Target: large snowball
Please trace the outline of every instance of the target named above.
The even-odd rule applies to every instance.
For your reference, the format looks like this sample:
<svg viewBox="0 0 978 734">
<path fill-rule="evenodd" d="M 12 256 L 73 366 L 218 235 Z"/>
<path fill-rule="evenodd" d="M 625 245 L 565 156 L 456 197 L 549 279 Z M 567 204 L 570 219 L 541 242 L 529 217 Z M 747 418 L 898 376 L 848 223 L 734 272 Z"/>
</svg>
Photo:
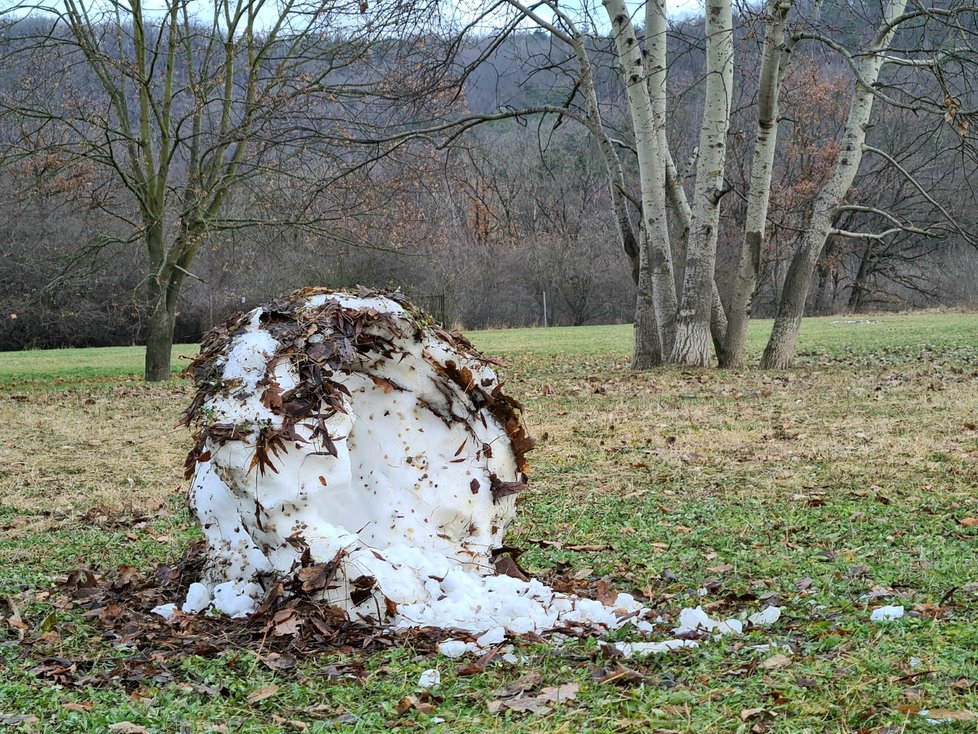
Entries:
<svg viewBox="0 0 978 734">
<path fill-rule="evenodd" d="M 515 494 L 526 484 L 524 454 L 532 445 L 521 420 L 519 404 L 504 394 L 490 363 L 463 338 L 437 328 L 398 293 L 301 291 L 238 317 L 209 334 L 192 368 L 199 391 L 185 415 L 198 440 L 188 459 L 192 505 L 207 537 L 209 565 L 203 584 L 197 584 L 183 609 L 197 611 L 210 606 L 235 617 L 253 612 L 272 581 L 290 578 L 296 587 L 352 614 L 402 624 L 431 624 L 431 605 L 449 606 L 452 626 L 465 626 L 465 615 L 483 617 L 480 610 L 462 608 L 486 591 L 480 580 L 493 575 L 492 557 L 514 515 Z"/>
</svg>

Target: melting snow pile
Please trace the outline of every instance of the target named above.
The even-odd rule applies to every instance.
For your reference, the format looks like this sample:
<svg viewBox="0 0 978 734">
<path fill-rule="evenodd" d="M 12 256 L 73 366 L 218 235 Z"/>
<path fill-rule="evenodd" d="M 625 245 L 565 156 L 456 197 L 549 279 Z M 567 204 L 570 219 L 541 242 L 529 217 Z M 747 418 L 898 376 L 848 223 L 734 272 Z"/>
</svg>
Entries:
<svg viewBox="0 0 978 734">
<path fill-rule="evenodd" d="M 196 431 L 197 442 L 188 459 L 188 475 L 192 475 L 191 500 L 207 539 L 209 564 L 203 582 L 193 585 L 181 610 L 191 613 L 212 609 L 235 617 L 253 613 L 272 583 L 289 577 L 305 592 L 351 614 L 401 626 L 436 625 L 476 630 L 501 625 L 514 630 L 528 617 L 532 628 L 554 624 L 559 611 L 543 586 L 495 576 L 491 558 L 515 512 L 515 496 L 526 484 L 524 453 L 533 447 L 521 420 L 519 404 L 504 393 L 490 364 L 465 339 L 438 329 L 398 293 L 302 291 L 254 310 L 211 332 L 192 366 L 198 390 L 185 419 Z"/>
<path fill-rule="evenodd" d="M 397 627 L 435 626 L 481 634 L 476 642 L 446 641 L 443 652 L 455 656 L 500 643 L 507 633 L 543 632 L 571 623 L 612 630 L 630 622 L 645 633 L 654 630 L 646 609 L 630 595 L 620 594 L 612 605 L 557 592 L 541 583 L 496 574 L 492 558 L 515 514 L 515 495 L 527 485 L 525 454 L 533 446 L 521 419 L 521 405 L 504 393 L 491 364 L 463 338 L 438 328 L 398 293 L 303 290 L 235 318 L 209 334 L 191 368 L 199 391 L 186 412 L 186 423 L 195 429 L 196 444 L 187 459 L 191 501 L 207 539 L 208 563 L 203 580 L 192 585 L 180 611 L 249 616 L 277 583 L 360 617 Z M 688 610 L 676 631 L 739 632 L 740 621 L 713 622 L 700 610 Z M 155 609 L 165 617 L 174 614 L 176 604 Z M 651 644 L 686 646 L 686 640 Z"/>
</svg>

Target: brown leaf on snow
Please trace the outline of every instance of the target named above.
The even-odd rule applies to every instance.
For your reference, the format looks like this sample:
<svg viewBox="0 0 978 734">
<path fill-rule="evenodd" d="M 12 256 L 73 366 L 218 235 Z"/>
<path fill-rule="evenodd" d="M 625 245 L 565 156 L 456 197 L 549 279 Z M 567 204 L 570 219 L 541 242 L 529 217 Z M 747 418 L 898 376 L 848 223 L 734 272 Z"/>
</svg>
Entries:
<svg viewBox="0 0 978 734">
<path fill-rule="evenodd" d="M 494 567 L 497 574 L 509 576 L 524 581 L 529 581 L 529 577 L 509 553 L 497 556 L 494 560 Z"/>
<path fill-rule="evenodd" d="M 302 590 L 306 592 L 311 592 L 323 590 L 331 580 L 336 570 L 335 564 L 329 563 L 323 563 L 302 567 L 295 576 L 301 583 Z"/>
</svg>

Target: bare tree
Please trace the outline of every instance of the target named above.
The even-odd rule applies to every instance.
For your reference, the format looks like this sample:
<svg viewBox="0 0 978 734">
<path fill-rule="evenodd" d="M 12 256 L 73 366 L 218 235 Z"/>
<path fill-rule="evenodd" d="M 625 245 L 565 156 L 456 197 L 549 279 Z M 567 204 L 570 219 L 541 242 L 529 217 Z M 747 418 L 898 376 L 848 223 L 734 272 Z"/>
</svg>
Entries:
<svg viewBox="0 0 978 734">
<path fill-rule="evenodd" d="M 371 39 L 394 38 L 426 9 L 394 0 L 369 8 L 357 0 L 281 0 L 213 0 L 209 3 L 170 0 L 148 7 L 140 0 L 127 4 L 106 4 L 91 0 L 68 0 L 48 6 L 22 2 L 8 7 L 6 68 L 24 76 L 23 93 L 5 96 L 1 104 L 24 120 L 21 142 L 25 154 L 38 133 L 53 127 L 68 132 L 69 139 L 58 147 L 63 154 L 102 166 L 127 194 L 104 205 L 130 228 L 126 242 L 140 244 L 146 253 L 145 308 L 147 321 L 145 379 L 155 381 L 169 378 L 171 345 L 181 291 L 203 242 L 214 231 L 255 225 L 329 227 L 329 181 L 362 164 L 340 146 L 355 121 L 377 119 L 369 111 L 370 99 L 393 97 L 396 45 L 391 43 L 386 61 L 371 46 Z M 226 203 L 233 192 L 259 191 L 287 180 L 308 194 L 297 214 L 263 210 L 258 206 L 234 218 L 227 217 Z M 29 82 L 37 71 L 44 72 L 40 85 Z"/>
<path fill-rule="evenodd" d="M 743 364 L 747 341 L 747 331 L 753 297 L 761 265 L 761 256 L 767 221 L 778 136 L 777 129 L 779 122 L 779 94 L 788 50 L 784 47 L 786 19 L 794 0 L 768 0 L 766 7 L 767 17 L 764 33 L 764 43 L 761 56 L 757 100 L 757 123 L 753 154 L 750 167 L 743 240 L 741 246 L 736 280 L 733 285 L 727 309 L 728 317 L 726 336 L 718 355 L 720 367 L 737 367 Z"/>
<path fill-rule="evenodd" d="M 855 84 L 839 155 L 831 177 L 814 202 L 813 211 L 786 275 L 773 330 L 760 364 L 766 368 L 785 368 L 793 362 L 799 330 L 813 273 L 829 235 L 862 239 L 885 239 L 893 235 L 908 233 L 927 236 L 930 232 L 881 209 L 865 208 L 884 224 L 879 230 L 855 232 L 838 228 L 835 223 L 847 207 L 845 201 L 866 152 L 879 156 L 911 180 L 920 195 L 932 202 L 964 239 L 973 239 L 955 221 L 951 213 L 934 201 L 922 185 L 886 151 L 867 144 L 867 136 L 876 102 L 914 110 L 922 115 L 935 115 L 957 125 L 960 132 L 967 132 L 974 112 L 961 107 L 959 95 L 970 93 L 969 73 L 962 74 L 961 61 L 975 54 L 968 46 L 941 47 L 920 52 L 893 45 L 898 32 L 905 29 L 908 35 L 928 29 L 928 22 L 952 32 L 941 39 L 969 42 L 974 38 L 974 17 L 978 10 L 971 1 L 945 7 L 919 5 L 908 11 L 906 0 L 885 0 L 875 34 L 863 48 L 853 50 L 825 33 L 801 29 L 792 36 L 792 43 L 808 40 L 823 44 L 840 55 L 851 69 Z M 905 82 L 898 87 L 896 97 L 886 91 L 879 79 L 885 65 L 931 71 L 939 83 L 941 95 L 938 99 L 916 96 L 914 88 Z M 963 88 L 954 89 L 949 84 L 954 66 Z M 919 48 L 927 49 L 926 42 L 918 36 Z"/>
</svg>

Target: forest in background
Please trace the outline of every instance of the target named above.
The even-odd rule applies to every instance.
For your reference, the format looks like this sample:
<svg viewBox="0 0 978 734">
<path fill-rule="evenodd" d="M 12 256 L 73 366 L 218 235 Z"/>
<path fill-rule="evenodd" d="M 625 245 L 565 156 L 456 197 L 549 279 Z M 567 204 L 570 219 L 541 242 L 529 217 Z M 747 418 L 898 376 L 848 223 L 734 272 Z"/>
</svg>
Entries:
<svg viewBox="0 0 978 734">
<path fill-rule="evenodd" d="M 192 341 L 232 313 L 301 286 L 399 287 L 447 322 L 470 328 L 541 325 L 545 293 L 551 326 L 629 322 L 635 313 L 635 286 L 615 228 L 606 173 L 596 144 L 586 129 L 556 116 L 526 116 L 481 122 L 447 144 L 418 138 L 378 156 L 376 146 L 350 144 L 350 152 L 336 153 L 343 174 L 331 179 L 330 164 L 313 155 L 302 165 L 331 185 L 313 193 L 272 167 L 227 197 L 225 219 L 243 223 L 206 232 L 182 292 L 175 327 L 176 341 Z M 0 349 L 131 344 L 144 341 L 146 251 L 132 246 L 130 226 L 118 213 L 121 184 L 83 158 L 71 155 L 9 112 L 0 118 Z M 797 53 L 785 77 L 768 223 L 752 316 L 773 316 L 791 257 L 816 196 L 835 164 L 853 85 L 843 60 L 822 48 Z M 971 304 L 978 300 L 978 254 L 962 238 L 905 231 L 884 241 L 830 236 L 811 281 L 806 313 L 819 314 Z M 453 49 L 450 65 L 421 104 L 394 104 L 371 115 L 373 136 L 436 112 L 488 117 L 510 110 L 562 104 L 577 85 L 566 55 L 545 32 L 538 30 L 464 37 Z M 726 194 L 721 201 L 716 271 L 721 294 L 731 287 L 740 248 L 756 106 L 761 38 L 758 18 L 743 13 L 735 16 L 734 43 L 737 62 L 727 151 Z M 909 110 L 877 104 L 867 139 L 885 145 L 970 232 L 975 230 L 974 160 L 965 146 L 950 148 Z M 704 42 L 699 18 L 676 21 L 670 31 L 669 138 L 684 179 L 690 179 L 703 103 Z M 97 83 L 83 67 L 64 74 L 53 57 L 45 63 L 2 75 L 0 93 L 8 102 L 31 91 L 58 96 L 63 104 L 84 104 L 98 97 Z M 935 217 L 931 206 L 893 169 L 867 158 L 852 185 L 860 200 L 917 223 Z M 589 39 L 604 120 L 618 130 L 628 178 L 638 177 L 638 164 L 630 166 L 628 111 L 611 38 L 595 33 Z M 827 3 L 822 11 L 837 35 L 859 37 L 873 29 L 859 13 Z M 300 226 L 313 198 L 321 211 L 316 227 Z M 342 71 L 348 79 L 373 73 L 360 59 Z M 274 213 L 275 225 L 263 225 L 255 212 Z M 850 213 L 840 228 L 856 229 L 859 215 Z M 35 146 L 35 155 L 3 155 Z M 389 46 L 373 53 L 397 55 Z"/>
</svg>

